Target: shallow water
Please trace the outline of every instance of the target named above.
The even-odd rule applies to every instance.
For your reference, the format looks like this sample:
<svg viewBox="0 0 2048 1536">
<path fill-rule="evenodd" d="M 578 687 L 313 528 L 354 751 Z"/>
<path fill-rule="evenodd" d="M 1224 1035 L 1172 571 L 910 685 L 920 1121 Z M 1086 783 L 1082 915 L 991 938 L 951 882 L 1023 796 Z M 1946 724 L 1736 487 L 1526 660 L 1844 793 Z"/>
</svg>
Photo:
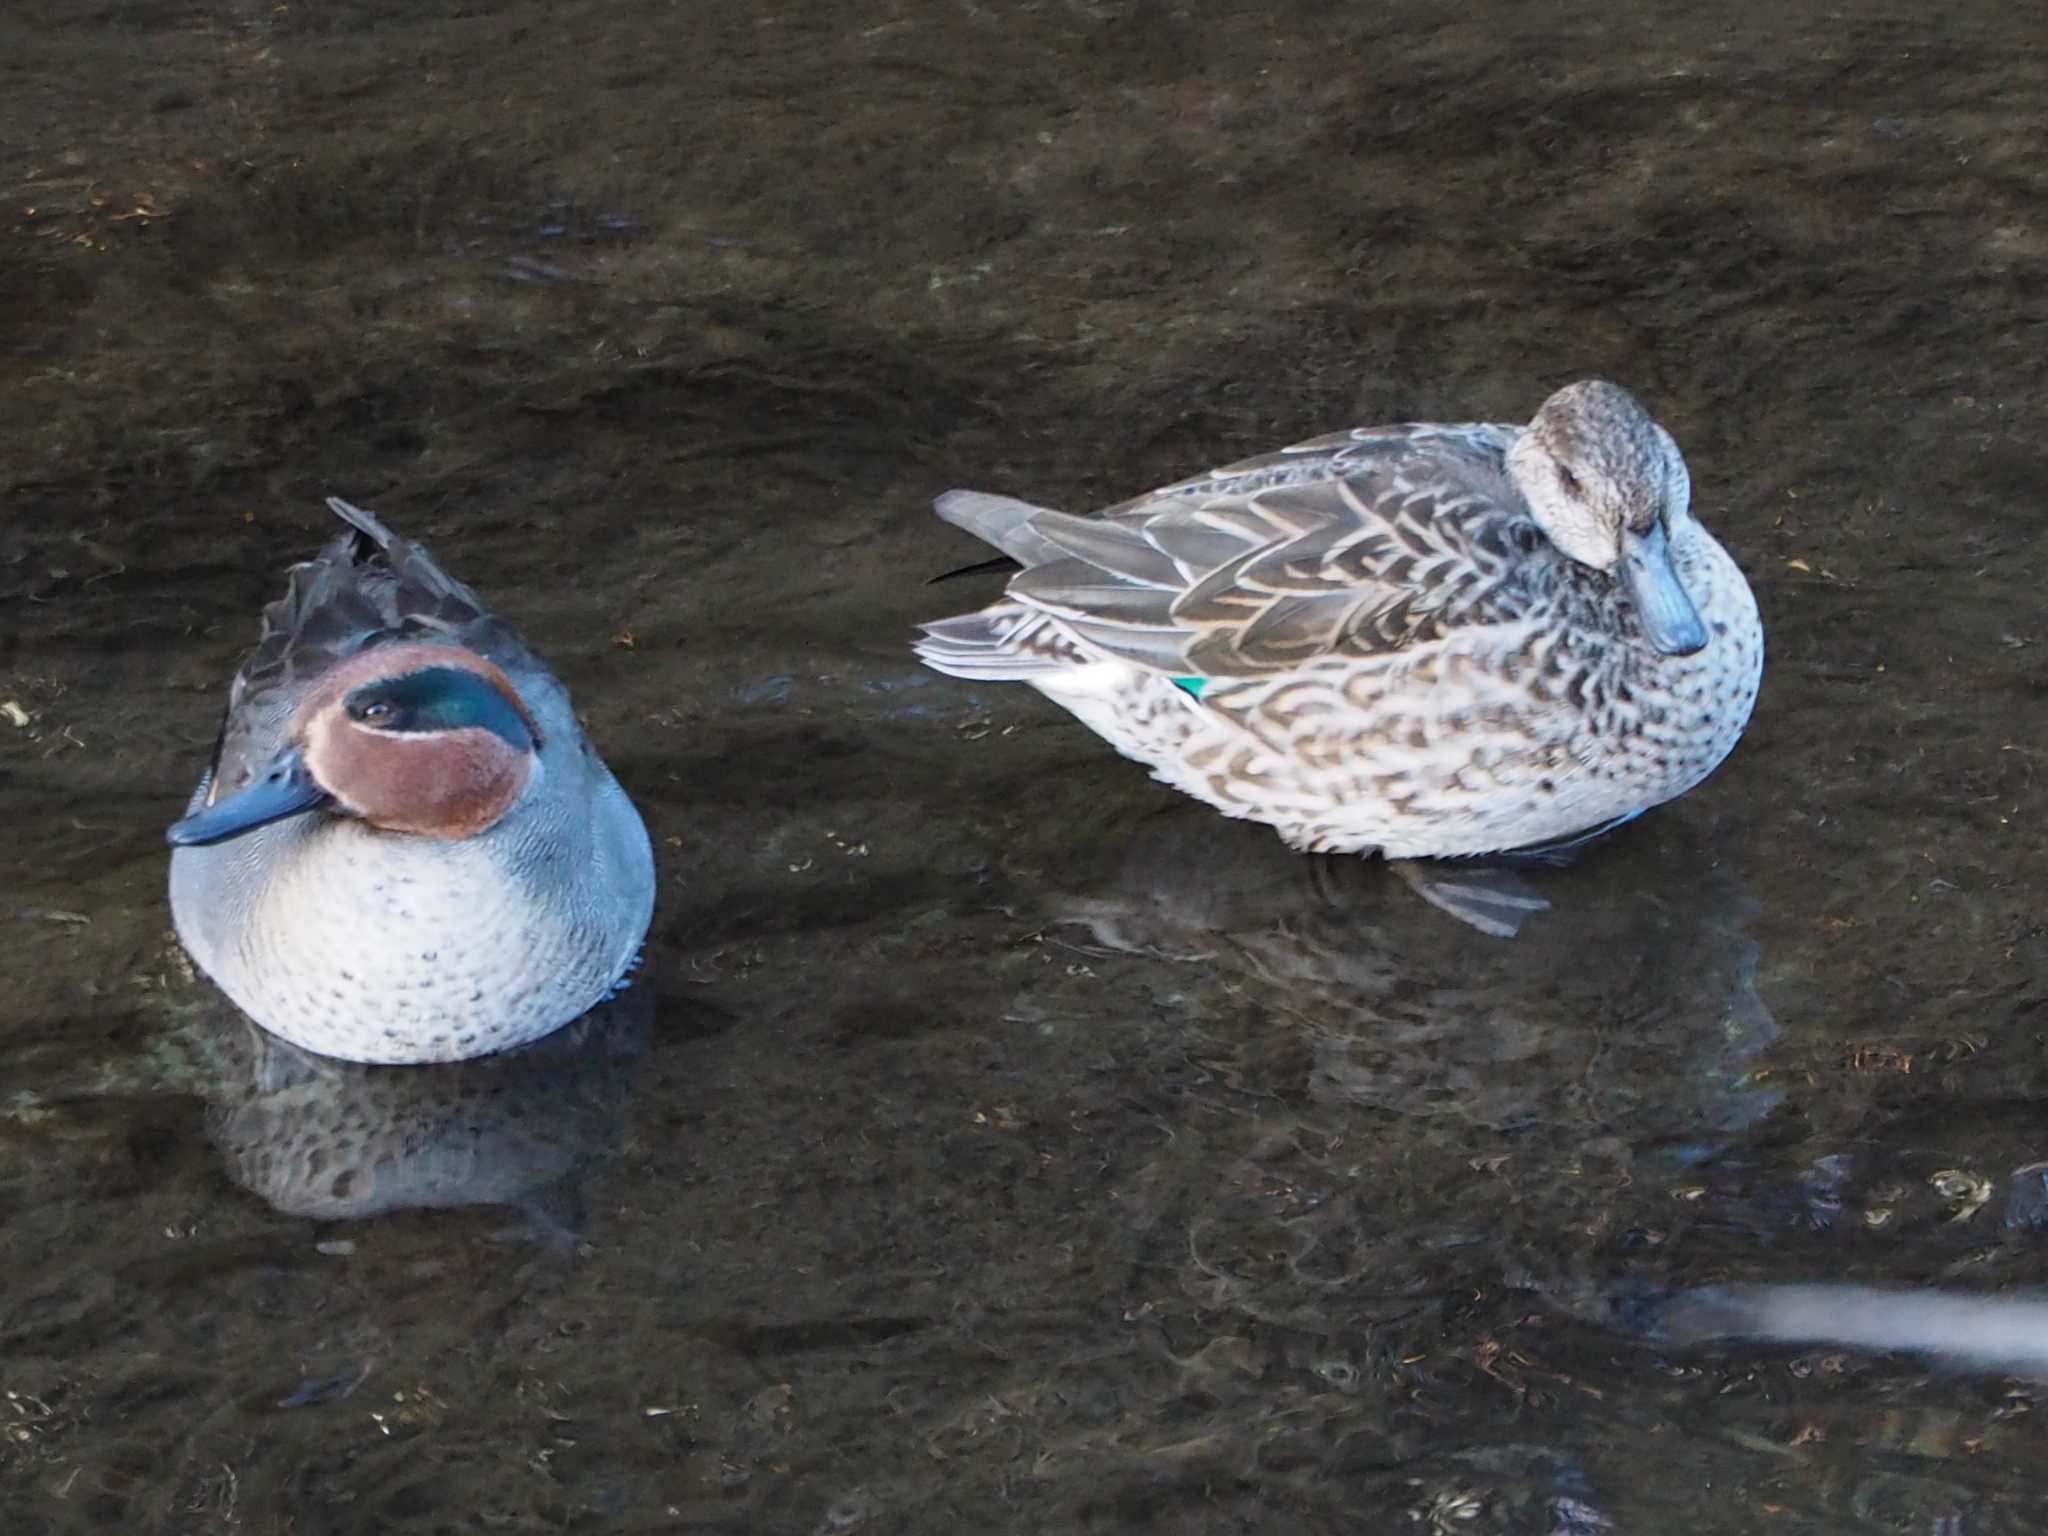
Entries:
<svg viewBox="0 0 2048 1536">
<path fill-rule="evenodd" d="M 1423 6 L 886 3 L 771 9 L 727 1 L 24 1 L 0 17 L 0 487 L 0 935 L 0 1494 L 11 1532 L 587 1531 L 1978 1532 L 2039 1530 L 2048 1498 L 2035 1385 L 1991 1365 L 1660 1332 L 1663 1298 L 1692 1287 L 1831 1282 L 2007 1293 L 2042 1275 L 2044 1031 L 2040 753 L 2048 59 L 2025 7 Z M 1507 946 L 1454 925 L 1373 863 L 1302 859 L 1159 788 L 1030 693 L 936 678 L 908 655 L 909 627 L 995 590 L 923 578 L 977 556 L 927 505 L 953 483 L 1080 507 L 1356 420 L 1524 416 L 1555 383 L 1588 373 L 1635 386 L 1688 451 L 1700 511 L 1749 571 L 1768 624 L 1766 688 L 1749 736 L 1719 775 L 1538 886 L 1554 905 Z M 327 493 L 371 506 L 489 596 L 555 662 L 657 838 L 664 884 L 643 984 L 534 1058 L 399 1075 L 338 1068 L 262 1042 L 193 979 L 169 938 L 161 836 L 204 762 L 225 683 L 284 567 L 325 539 Z"/>
</svg>

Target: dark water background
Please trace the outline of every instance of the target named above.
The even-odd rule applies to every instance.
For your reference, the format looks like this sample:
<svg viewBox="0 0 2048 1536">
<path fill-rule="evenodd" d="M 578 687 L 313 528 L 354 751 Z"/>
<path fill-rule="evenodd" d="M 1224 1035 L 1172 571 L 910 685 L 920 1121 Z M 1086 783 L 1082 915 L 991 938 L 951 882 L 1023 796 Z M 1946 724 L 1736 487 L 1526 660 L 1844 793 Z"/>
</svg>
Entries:
<svg viewBox="0 0 2048 1536">
<path fill-rule="evenodd" d="M 2048 39 L 2028 5 L 882 3 L 782 5 L 713 0 L 10 0 L 0 43 L 0 1466 L 7 1532 L 243 1532 L 2038 1532 L 2048 1513 L 2048 1457 L 2031 1382 L 1850 1350 L 1663 1346 L 1632 1326 L 1646 1297 L 1724 1279 L 2026 1287 L 2042 1278 L 2045 1044 L 2042 411 L 2048 403 Z M 922 579 L 975 553 L 927 512 L 934 491 L 965 483 L 1083 509 L 1216 462 L 1356 421 L 1524 417 L 1553 385 L 1591 373 L 1630 383 L 1687 449 L 1701 512 L 1751 574 L 1768 626 L 1766 688 L 1748 739 L 1712 781 L 1542 887 L 1555 905 L 1510 946 L 1456 928 L 1371 864 L 1304 860 L 1155 786 L 1029 692 L 951 683 L 913 664 L 908 628 L 994 591 Z M 347 1074 L 262 1046 L 188 976 L 169 937 L 161 837 L 206 758 L 224 685 L 284 567 L 327 537 L 325 493 L 370 505 L 491 597 L 557 665 L 655 834 L 664 878 L 646 978 L 627 1005 L 524 1058 L 446 1074 Z"/>
</svg>

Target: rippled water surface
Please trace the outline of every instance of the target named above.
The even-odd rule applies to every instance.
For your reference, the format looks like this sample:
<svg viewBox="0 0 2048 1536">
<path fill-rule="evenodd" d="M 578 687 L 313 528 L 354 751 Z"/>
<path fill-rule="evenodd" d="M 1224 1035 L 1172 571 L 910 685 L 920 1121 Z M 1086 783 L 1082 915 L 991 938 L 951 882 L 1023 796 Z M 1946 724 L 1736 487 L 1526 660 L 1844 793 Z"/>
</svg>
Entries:
<svg viewBox="0 0 2048 1536">
<path fill-rule="evenodd" d="M 1884 1351 L 1898 1318 L 1833 1292 L 1846 1341 L 1758 1342 L 1816 1283 L 2016 1296 L 2043 1276 L 2048 1157 L 2042 752 L 2048 300 L 2048 57 L 2027 7 L 1424 5 L 523 0 L 17 0 L 0 20 L 0 1312 L 0 1498 L 9 1532 L 224 1532 L 2038 1532 L 2048 1514 L 2035 1313 L 1998 1314 L 1987 1360 Z M 1034 694 L 927 674 L 905 647 L 914 621 L 986 601 L 999 577 L 923 584 L 978 552 L 927 510 L 954 483 L 1085 509 L 1216 462 L 1361 420 L 1524 417 L 1556 383 L 1594 373 L 1630 383 L 1686 447 L 1700 511 L 1749 571 L 1767 621 L 1769 671 L 1750 736 L 1711 782 L 1536 885 L 1553 905 L 1508 944 L 1455 925 L 1373 862 L 1307 859 L 1158 788 Z M 657 839 L 662 893 L 642 986 L 533 1052 L 440 1071 L 345 1069 L 259 1038 L 189 972 L 169 935 L 162 836 L 207 757 L 225 684 L 285 566 L 327 538 L 326 493 L 369 505 L 477 586 L 555 662 Z"/>
</svg>

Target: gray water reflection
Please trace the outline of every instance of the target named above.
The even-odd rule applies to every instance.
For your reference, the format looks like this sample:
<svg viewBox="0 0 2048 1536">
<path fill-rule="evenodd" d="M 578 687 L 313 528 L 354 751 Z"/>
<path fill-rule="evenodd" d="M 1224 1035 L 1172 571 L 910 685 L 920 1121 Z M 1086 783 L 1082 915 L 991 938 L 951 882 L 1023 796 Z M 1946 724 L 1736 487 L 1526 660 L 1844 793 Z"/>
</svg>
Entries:
<svg viewBox="0 0 2048 1536">
<path fill-rule="evenodd" d="M 1661 838 L 1593 850 L 1575 867 L 1526 877 L 1552 905 L 1508 944 L 1482 942 L 1418 903 L 1375 861 L 1294 855 L 1260 827 L 1206 824 L 1178 812 L 1158 817 L 1130 838 L 1122 870 L 1106 893 L 1076 898 L 1064 911 L 1103 947 L 1197 963 L 1299 1044 L 1311 1102 L 1454 1120 L 1497 1133 L 1540 1127 L 1562 1144 L 1610 1135 L 1665 1143 L 1679 1157 L 1691 1141 L 1742 1130 L 1769 1112 L 1781 1096 L 1748 1076 L 1753 1060 L 1780 1035 L 1756 986 L 1759 947 L 1747 931 L 1756 904 L 1735 872 L 1667 824 Z"/>
<path fill-rule="evenodd" d="M 1661 1190 L 1771 1113 L 1782 1095 L 1751 1072 L 1779 1029 L 1756 984 L 1760 948 L 1747 930 L 1755 905 L 1730 865 L 1709 859 L 1675 819 L 1530 881 L 1552 905 L 1508 944 L 1475 933 L 1415 900 L 1404 883 L 1370 860 L 1301 858 L 1257 826 L 1219 826 L 1175 808 L 1139 828 L 1112 880 L 1059 906 L 1101 951 L 1167 958 L 1188 975 L 1175 1009 L 1200 1076 L 1188 1097 L 1218 1110 L 1223 1146 L 1176 1129 L 1124 1197 L 1134 1220 L 1189 1233 L 1182 1287 L 1200 1303 L 1320 1331 L 1334 1302 L 1364 1283 L 1386 1319 L 1437 1312 L 1450 1276 L 1529 1289 L 1566 1314 L 1605 1320 L 1612 1306 L 1613 1256 L 1600 1250 L 1657 1243 L 1664 1215 L 1630 1192 Z M 1584 1241 L 1558 1241 L 1561 1224 Z"/>
<path fill-rule="evenodd" d="M 597 1164 L 616 1151 L 655 1010 L 651 988 L 633 986 L 557 1033 L 521 1049 L 468 1062 L 410 1069 L 340 1062 L 307 1052 L 235 1017 L 221 1017 L 221 1075 L 210 1086 L 206 1125 L 231 1177 L 284 1214 L 326 1220 L 363 1218 L 403 1209 L 499 1205 L 518 1207 L 545 1233 L 572 1240 L 585 1227 L 589 1185 Z"/>
</svg>

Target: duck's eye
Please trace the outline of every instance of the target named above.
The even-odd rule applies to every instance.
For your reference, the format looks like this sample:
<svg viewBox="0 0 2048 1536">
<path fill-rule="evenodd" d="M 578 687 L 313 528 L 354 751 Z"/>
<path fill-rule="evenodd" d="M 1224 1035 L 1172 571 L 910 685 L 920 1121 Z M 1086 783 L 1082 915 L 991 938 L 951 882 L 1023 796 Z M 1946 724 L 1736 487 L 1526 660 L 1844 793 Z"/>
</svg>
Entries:
<svg viewBox="0 0 2048 1536">
<path fill-rule="evenodd" d="M 377 700 L 355 705 L 350 711 L 354 719 L 362 723 L 378 724 L 391 718 L 394 713 L 394 706 L 387 701 Z"/>
<path fill-rule="evenodd" d="M 1583 488 L 1581 482 L 1572 469 L 1560 463 L 1557 467 L 1558 482 L 1568 494 L 1577 495 L 1581 493 Z"/>
</svg>

